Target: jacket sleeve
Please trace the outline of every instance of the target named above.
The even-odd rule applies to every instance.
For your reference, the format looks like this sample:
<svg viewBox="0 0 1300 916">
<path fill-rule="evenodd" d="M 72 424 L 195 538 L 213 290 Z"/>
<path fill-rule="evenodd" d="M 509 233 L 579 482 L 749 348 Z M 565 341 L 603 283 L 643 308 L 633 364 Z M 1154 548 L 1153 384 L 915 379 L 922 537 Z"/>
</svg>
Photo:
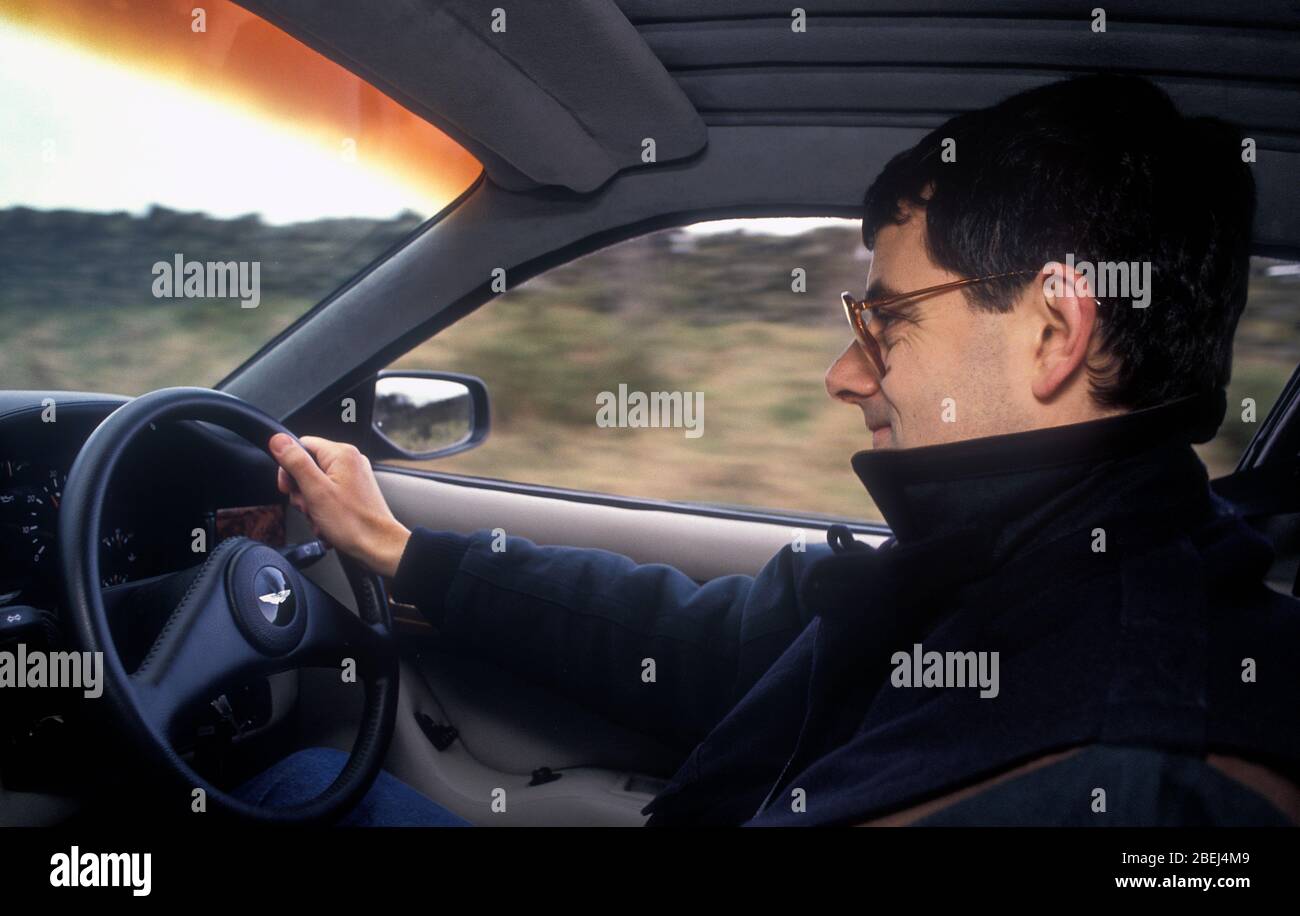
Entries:
<svg viewBox="0 0 1300 916">
<path fill-rule="evenodd" d="M 626 725 L 686 748 L 699 742 L 809 623 L 811 615 L 799 598 L 798 582 L 809 563 L 830 553 L 829 548 L 809 545 L 804 552 L 785 547 L 754 577 L 731 575 L 700 584 L 671 566 L 639 563 L 604 550 L 538 546 L 524 539 L 482 532 L 467 536 L 416 528 L 404 553 L 393 584 L 394 597 L 415 605 L 439 629 L 442 640 L 486 658 L 553 689 Z"/>
</svg>

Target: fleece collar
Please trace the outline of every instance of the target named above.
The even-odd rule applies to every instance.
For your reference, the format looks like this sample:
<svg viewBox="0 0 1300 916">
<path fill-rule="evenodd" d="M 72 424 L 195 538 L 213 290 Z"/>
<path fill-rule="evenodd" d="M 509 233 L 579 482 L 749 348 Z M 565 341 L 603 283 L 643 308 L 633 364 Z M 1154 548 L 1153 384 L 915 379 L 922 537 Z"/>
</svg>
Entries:
<svg viewBox="0 0 1300 916">
<path fill-rule="evenodd" d="M 1212 439 L 1226 411 L 1226 393 L 1217 391 L 1090 422 L 911 449 L 863 451 L 852 456 L 852 464 L 901 546 L 961 535 L 980 537 L 994 554 L 1008 555 L 1049 530 L 1059 532 L 1067 525 L 1104 515 L 1202 512 L 1209 497 L 1205 470 L 1191 446 Z"/>
</svg>

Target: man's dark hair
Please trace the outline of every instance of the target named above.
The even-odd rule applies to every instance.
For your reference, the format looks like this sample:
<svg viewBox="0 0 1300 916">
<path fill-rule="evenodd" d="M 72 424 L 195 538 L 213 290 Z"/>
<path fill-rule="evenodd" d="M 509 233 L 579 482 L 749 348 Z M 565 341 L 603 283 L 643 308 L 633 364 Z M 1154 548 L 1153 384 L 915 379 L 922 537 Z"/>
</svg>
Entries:
<svg viewBox="0 0 1300 916">
<path fill-rule="evenodd" d="M 1225 386 L 1230 375 L 1232 338 L 1247 295 L 1250 235 L 1255 205 L 1254 179 L 1242 157 L 1241 134 L 1220 119 L 1182 117 L 1164 91 L 1138 77 L 1098 75 L 1057 82 L 1016 95 L 990 108 L 958 115 L 891 160 L 866 193 L 863 240 L 872 249 L 878 228 L 904 221 L 907 209 L 925 208 L 928 254 L 936 264 L 964 278 L 1041 267 L 1049 261 L 1128 262 L 1151 262 L 1151 301 L 1146 308 L 1134 308 L 1130 299 L 1099 298 L 1100 336 L 1108 367 L 1092 374 L 1093 398 L 1103 406 L 1136 409 Z M 1023 279 L 976 284 L 965 291 L 973 308 L 1009 311 Z M 955 161 L 942 161 L 946 138 L 955 140 Z"/>
</svg>

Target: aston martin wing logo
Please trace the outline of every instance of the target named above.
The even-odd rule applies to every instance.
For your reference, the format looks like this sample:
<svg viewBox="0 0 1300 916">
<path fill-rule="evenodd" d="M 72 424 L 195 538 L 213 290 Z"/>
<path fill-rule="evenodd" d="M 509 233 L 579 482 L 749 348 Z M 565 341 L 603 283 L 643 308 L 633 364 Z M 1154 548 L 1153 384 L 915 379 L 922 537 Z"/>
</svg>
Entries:
<svg viewBox="0 0 1300 916">
<path fill-rule="evenodd" d="M 291 594 L 291 589 L 287 588 L 274 592 L 265 595 L 259 596 L 258 600 L 265 603 L 278 606 L 288 599 Z"/>
</svg>

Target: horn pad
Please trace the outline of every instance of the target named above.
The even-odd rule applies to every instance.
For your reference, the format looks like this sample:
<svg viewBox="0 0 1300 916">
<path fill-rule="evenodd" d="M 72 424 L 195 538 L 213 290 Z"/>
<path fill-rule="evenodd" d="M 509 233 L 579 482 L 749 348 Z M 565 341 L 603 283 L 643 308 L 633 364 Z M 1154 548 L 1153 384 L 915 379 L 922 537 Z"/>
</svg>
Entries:
<svg viewBox="0 0 1300 916">
<path fill-rule="evenodd" d="M 267 655 L 276 656 L 287 654 L 299 644 L 306 629 L 307 617 L 306 593 L 296 569 L 274 549 L 263 544 L 251 541 L 233 557 L 227 569 L 226 584 L 230 605 L 239 629 L 254 647 Z"/>
</svg>

